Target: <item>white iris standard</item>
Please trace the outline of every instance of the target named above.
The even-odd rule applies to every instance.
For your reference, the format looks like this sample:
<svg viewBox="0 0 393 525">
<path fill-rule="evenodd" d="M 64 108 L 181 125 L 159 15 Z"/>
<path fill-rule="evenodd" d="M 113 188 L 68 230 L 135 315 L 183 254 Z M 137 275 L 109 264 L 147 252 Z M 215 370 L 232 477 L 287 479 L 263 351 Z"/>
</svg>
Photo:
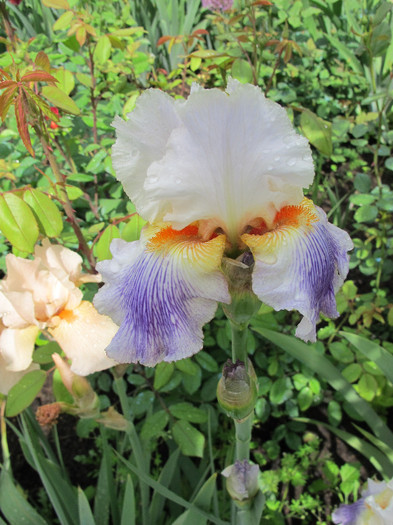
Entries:
<svg viewBox="0 0 393 525">
<path fill-rule="evenodd" d="M 230 303 L 231 299 L 222 266 L 222 258 L 242 256 L 253 264 L 252 289 L 259 299 L 276 309 L 297 309 L 304 317 L 297 330 L 297 335 L 305 340 L 315 340 L 315 325 L 321 312 L 330 317 L 337 316 L 334 294 L 341 285 L 348 271 L 348 251 L 353 246 L 347 234 L 329 223 L 324 212 L 303 196 L 303 189 L 311 184 L 315 172 L 308 140 L 296 133 L 283 107 L 265 98 L 259 88 L 230 80 L 225 92 L 217 89 L 206 90 L 194 85 L 188 100 L 175 100 L 159 90 L 148 90 L 139 99 L 127 122 L 116 118 L 117 140 L 113 148 L 113 163 L 118 177 L 142 217 L 149 223 L 142 233 L 141 239 L 132 243 L 114 239 L 111 248 L 114 259 L 98 264 L 105 283 L 94 300 L 98 310 L 111 316 L 120 328 L 107 350 L 108 355 L 119 362 L 140 362 L 151 367 L 158 362 L 182 359 L 199 351 L 203 344 L 202 326 L 214 316 L 217 302 Z"/>
</svg>

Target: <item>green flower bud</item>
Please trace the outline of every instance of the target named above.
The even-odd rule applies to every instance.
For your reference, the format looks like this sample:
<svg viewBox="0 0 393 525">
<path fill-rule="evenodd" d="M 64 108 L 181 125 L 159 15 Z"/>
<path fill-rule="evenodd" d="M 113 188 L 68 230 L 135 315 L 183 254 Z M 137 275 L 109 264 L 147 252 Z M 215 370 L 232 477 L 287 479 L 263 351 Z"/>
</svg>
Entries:
<svg viewBox="0 0 393 525">
<path fill-rule="evenodd" d="M 247 418 L 252 412 L 256 403 L 258 395 L 258 383 L 254 368 L 250 360 L 248 360 L 248 370 L 246 370 L 245 364 L 238 360 L 235 364 L 229 359 L 223 368 L 223 374 L 219 381 L 217 388 L 217 398 L 220 405 L 229 417 L 233 418 L 240 422 Z"/>
<path fill-rule="evenodd" d="M 226 478 L 226 487 L 231 497 L 237 505 L 237 506 L 242 507 L 248 506 L 252 499 L 257 493 L 259 489 L 258 483 L 259 469 L 258 465 L 252 465 L 246 458 L 245 460 L 236 462 L 222 471 L 222 475 Z"/>
</svg>

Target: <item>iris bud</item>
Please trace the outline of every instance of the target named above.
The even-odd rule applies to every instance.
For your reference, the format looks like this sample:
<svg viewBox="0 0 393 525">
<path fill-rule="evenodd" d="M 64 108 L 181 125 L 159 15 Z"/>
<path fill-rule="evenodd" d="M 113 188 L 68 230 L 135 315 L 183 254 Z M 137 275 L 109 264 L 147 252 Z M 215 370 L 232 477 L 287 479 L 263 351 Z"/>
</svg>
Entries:
<svg viewBox="0 0 393 525">
<path fill-rule="evenodd" d="M 258 395 L 258 383 L 254 368 L 250 360 L 248 360 L 248 370 L 246 370 L 245 364 L 238 360 L 235 364 L 230 360 L 224 365 L 222 376 L 218 382 L 217 391 L 217 398 L 220 405 L 230 418 L 231 417 L 240 422 L 247 418 L 253 412 Z"/>
<path fill-rule="evenodd" d="M 259 468 L 257 465 L 253 465 L 246 459 L 242 461 L 237 461 L 232 465 L 226 468 L 222 471 L 222 475 L 226 478 L 226 487 L 231 497 L 239 507 L 246 507 L 259 490 L 258 482 Z"/>
</svg>

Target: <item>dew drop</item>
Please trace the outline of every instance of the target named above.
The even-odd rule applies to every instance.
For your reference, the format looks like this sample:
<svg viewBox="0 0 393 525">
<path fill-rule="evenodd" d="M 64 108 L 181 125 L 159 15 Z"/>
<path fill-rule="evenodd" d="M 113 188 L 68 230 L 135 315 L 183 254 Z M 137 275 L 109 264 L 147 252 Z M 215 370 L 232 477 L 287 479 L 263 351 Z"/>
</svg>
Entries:
<svg viewBox="0 0 393 525">
<path fill-rule="evenodd" d="M 150 176 L 148 179 L 149 182 L 152 183 L 156 183 L 158 181 L 158 177 L 156 176 Z"/>
<path fill-rule="evenodd" d="M 273 170 L 273 166 L 269 165 L 267 168 L 268 171 L 272 171 Z"/>
<path fill-rule="evenodd" d="M 278 162 L 280 160 L 280 156 L 276 156 L 274 159 L 275 162 Z"/>
<path fill-rule="evenodd" d="M 182 183 L 182 179 L 178 178 L 176 178 L 175 181 L 176 184 L 178 185 Z"/>
<path fill-rule="evenodd" d="M 295 158 L 291 158 L 293 159 L 289 159 L 287 162 L 287 165 L 290 166 L 294 166 L 296 164 L 297 160 Z"/>
</svg>

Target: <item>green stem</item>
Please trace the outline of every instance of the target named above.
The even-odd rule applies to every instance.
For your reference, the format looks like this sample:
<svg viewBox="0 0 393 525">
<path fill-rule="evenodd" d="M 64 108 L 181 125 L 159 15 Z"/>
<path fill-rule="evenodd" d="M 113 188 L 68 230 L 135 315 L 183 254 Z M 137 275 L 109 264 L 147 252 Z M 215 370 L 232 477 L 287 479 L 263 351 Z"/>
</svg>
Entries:
<svg viewBox="0 0 393 525">
<path fill-rule="evenodd" d="M 245 420 L 241 422 L 234 420 L 235 426 L 235 439 L 236 443 L 235 454 L 235 461 L 249 460 L 250 454 L 250 447 L 253 417 L 253 411 Z M 231 321 L 232 339 L 232 360 L 234 363 L 238 360 L 244 362 L 247 370 L 248 365 L 247 346 L 247 333 L 248 323 L 241 324 L 237 324 Z M 253 525 L 254 519 L 249 509 L 241 509 L 236 506 L 235 515 L 235 525 Z"/>
<path fill-rule="evenodd" d="M 239 360 L 245 363 L 246 369 L 248 364 L 247 353 L 247 324 L 242 325 L 235 323 L 231 321 L 232 343 L 232 360 L 235 364 L 237 360 Z"/>
</svg>

